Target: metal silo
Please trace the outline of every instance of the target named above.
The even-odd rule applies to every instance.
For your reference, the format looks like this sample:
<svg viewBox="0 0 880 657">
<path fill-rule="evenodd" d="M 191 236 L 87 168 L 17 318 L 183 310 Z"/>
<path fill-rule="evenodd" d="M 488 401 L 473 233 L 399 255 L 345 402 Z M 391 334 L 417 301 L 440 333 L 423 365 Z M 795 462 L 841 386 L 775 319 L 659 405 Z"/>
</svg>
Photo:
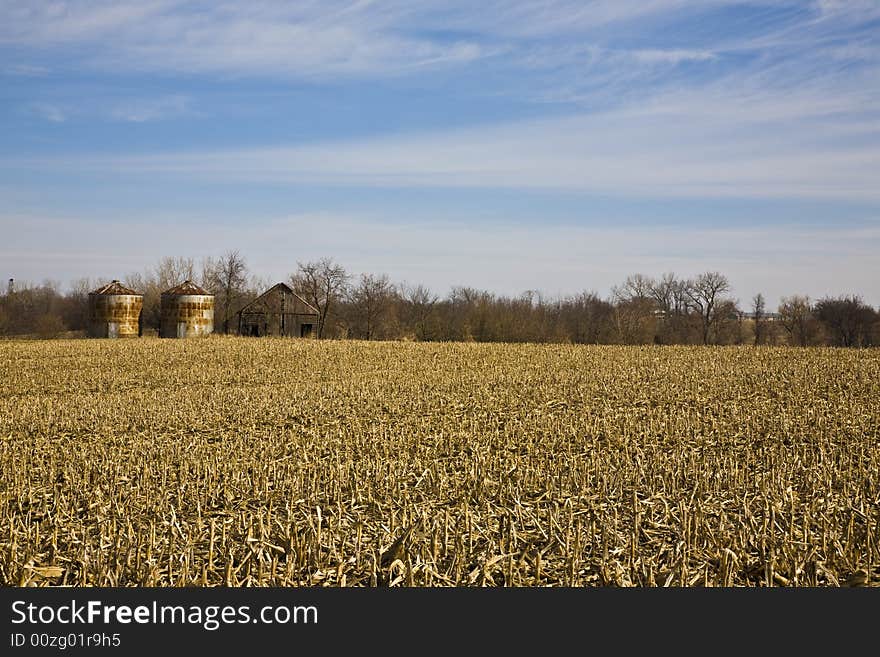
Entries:
<svg viewBox="0 0 880 657">
<path fill-rule="evenodd" d="M 143 303 L 143 297 L 134 291 L 126 287 L 117 280 L 113 281 L 90 293 L 89 298 L 88 333 L 90 337 L 109 338 L 136 337 L 140 335 L 140 322 Z"/>
<path fill-rule="evenodd" d="M 213 332 L 214 320 L 214 296 L 191 281 L 186 281 L 162 293 L 160 303 L 160 337 L 177 338 L 204 336 Z"/>
</svg>

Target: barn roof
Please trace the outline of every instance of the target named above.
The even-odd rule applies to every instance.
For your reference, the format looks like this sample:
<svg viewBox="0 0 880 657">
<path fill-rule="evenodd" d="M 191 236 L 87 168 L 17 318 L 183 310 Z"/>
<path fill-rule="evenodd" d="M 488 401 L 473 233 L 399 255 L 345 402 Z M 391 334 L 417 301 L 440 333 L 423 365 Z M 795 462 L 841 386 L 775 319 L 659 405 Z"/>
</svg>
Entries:
<svg viewBox="0 0 880 657">
<path fill-rule="evenodd" d="M 212 296 L 211 293 L 189 280 L 187 280 L 178 285 L 169 289 L 162 293 L 164 295 L 178 296 L 189 295 L 193 295 Z"/>
<path fill-rule="evenodd" d="M 139 296 L 137 292 L 125 286 L 119 280 L 114 280 L 109 283 L 89 293 L 95 295 L 132 295 Z"/>
<path fill-rule="evenodd" d="M 239 312 L 245 312 L 250 308 L 259 304 L 267 296 L 274 291 L 279 290 L 296 298 L 316 315 L 320 314 L 318 310 L 299 295 L 288 285 L 283 282 L 279 282 L 270 288 L 248 304 L 242 308 Z"/>
</svg>

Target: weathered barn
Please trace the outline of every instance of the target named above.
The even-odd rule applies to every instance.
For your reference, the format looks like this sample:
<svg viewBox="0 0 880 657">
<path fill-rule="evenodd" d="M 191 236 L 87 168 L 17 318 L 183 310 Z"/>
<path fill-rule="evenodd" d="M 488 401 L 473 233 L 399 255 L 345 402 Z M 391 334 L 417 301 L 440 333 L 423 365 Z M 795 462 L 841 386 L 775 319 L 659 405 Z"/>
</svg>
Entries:
<svg viewBox="0 0 880 657">
<path fill-rule="evenodd" d="M 241 336 L 279 336 L 311 338 L 315 336 L 320 312 L 293 291 L 291 287 L 284 283 L 278 283 L 238 312 L 238 331 Z"/>
<path fill-rule="evenodd" d="M 89 293 L 88 316 L 88 333 L 90 337 L 105 338 L 138 337 L 142 331 L 142 315 L 143 297 L 125 286 L 116 279 L 100 288 Z"/>
<path fill-rule="evenodd" d="M 184 338 L 208 335 L 213 332 L 214 322 L 214 296 L 193 282 L 188 280 L 162 293 L 160 300 L 160 337 L 169 338 Z"/>
</svg>

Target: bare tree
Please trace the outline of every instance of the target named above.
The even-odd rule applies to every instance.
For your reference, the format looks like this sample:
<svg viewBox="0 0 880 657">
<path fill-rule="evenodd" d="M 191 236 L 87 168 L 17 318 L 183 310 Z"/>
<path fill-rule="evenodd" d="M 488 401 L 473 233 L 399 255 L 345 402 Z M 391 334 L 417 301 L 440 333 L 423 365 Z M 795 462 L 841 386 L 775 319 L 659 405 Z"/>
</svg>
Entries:
<svg viewBox="0 0 880 657">
<path fill-rule="evenodd" d="M 720 323 L 724 320 L 730 309 L 728 304 L 721 303 L 724 294 L 730 291 L 730 283 L 725 276 L 717 272 L 706 272 L 691 281 L 688 287 L 687 294 L 693 308 L 699 315 L 701 322 L 701 335 L 703 344 L 709 344 Z"/>
<path fill-rule="evenodd" d="M 17 282 L 13 291 L 2 297 L 2 315 L 3 331 L 9 334 L 32 334 L 42 337 L 51 337 L 67 329 L 61 318 L 64 308 L 64 299 L 59 292 L 60 283 L 46 279 L 41 285 L 31 285 L 26 282 L 22 283 Z"/>
<path fill-rule="evenodd" d="M 754 325 L 754 345 L 762 344 L 766 339 L 766 304 L 763 294 L 759 293 L 752 298 L 752 317 Z"/>
<path fill-rule="evenodd" d="M 807 346 L 815 332 L 815 323 L 810 298 L 806 296 L 793 295 L 789 297 L 782 297 L 778 310 L 780 317 L 780 323 L 788 333 L 790 342 L 800 346 Z"/>
<path fill-rule="evenodd" d="M 203 265 L 203 280 L 205 285 L 213 290 L 215 295 L 215 310 L 223 321 L 223 334 L 229 334 L 231 318 L 237 310 L 241 299 L 244 295 L 247 282 L 247 266 L 245 260 L 238 250 L 231 250 L 224 253 L 216 262 L 209 258 Z"/>
<path fill-rule="evenodd" d="M 658 309 L 662 311 L 664 315 L 668 315 L 672 313 L 675 300 L 675 290 L 677 283 L 674 273 L 667 273 L 657 280 L 650 280 L 648 292 L 657 304 Z"/>
<path fill-rule="evenodd" d="M 153 271 L 148 270 L 144 273 L 136 272 L 127 273 L 123 280 L 125 285 L 143 296 L 143 302 L 141 314 L 142 330 L 158 329 L 160 321 L 160 294 L 166 288 L 160 288 Z"/>
<path fill-rule="evenodd" d="M 872 339 L 872 328 L 877 316 L 872 308 L 865 304 L 859 296 L 847 296 L 835 298 L 824 298 L 816 303 L 814 311 L 817 319 L 826 327 L 830 340 L 834 346 L 849 347 L 859 347 L 871 345 Z"/>
<path fill-rule="evenodd" d="M 435 338 L 436 331 L 431 320 L 436 305 L 440 298 L 424 285 L 410 285 L 404 284 L 399 287 L 399 293 L 401 309 L 402 323 L 407 326 L 417 340 L 430 340 Z"/>
<path fill-rule="evenodd" d="M 623 284 L 612 288 L 612 295 L 615 300 L 613 318 L 619 341 L 625 344 L 637 344 L 651 341 L 656 334 L 656 320 L 655 313 L 657 306 L 652 291 L 655 281 L 641 274 L 635 274 L 628 277 Z"/>
<path fill-rule="evenodd" d="M 380 275 L 362 274 L 358 285 L 351 290 L 350 297 L 353 332 L 355 336 L 370 340 L 383 337 L 392 305 L 395 290 L 387 275 Z"/>
<path fill-rule="evenodd" d="M 451 313 L 450 332 L 452 339 L 478 342 L 491 341 L 497 333 L 493 323 L 492 311 L 499 301 L 491 292 L 470 287 L 462 286 L 454 286 L 450 292 L 449 301 Z"/>
<path fill-rule="evenodd" d="M 60 316 L 56 313 L 45 313 L 36 317 L 34 323 L 34 331 L 37 337 L 44 339 L 51 339 L 57 337 L 66 330 L 66 326 Z"/>
<path fill-rule="evenodd" d="M 564 326 L 564 335 L 565 339 L 575 343 L 587 343 L 597 344 L 608 339 L 614 328 L 614 309 L 611 303 L 600 298 L 596 292 L 590 291 L 585 291 L 573 297 L 563 300 L 560 306 L 560 321 Z"/>
<path fill-rule="evenodd" d="M 724 298 L 719 301 L 715 311 L 718 318 L 711 335 L 711 344 L 744 344 L 744 335 L 743 320 L 745 313 L 741 312 L 736 299 Z"/>
<path fill-rule="evenodd" d="M 650 295 L 654 301 L 661 317 L 661 326 L 658 337 L 658 341 L 666 343 L 675 343 L 688 342 L 690 336 L 693 332 L 690 312 L 691 304 L 688 293 L 689 287 L 689 281 L 677 279 L 674 273 L 665 273 L 659 280 L 651 280 Z"/>
<path fill-rule="evenodd" d="M 325 334 L 328 321 L 334 307 L 345 291 L 350 277 L 344 268 L 329 258 L 323 258 L 317 261 L 302 263 L 298 263 L 297 272 L 290 277 L 292 286 L 296 292 L 302 296 L 319 311 L 319 320 L 317 330 L 317 336 L 320 340 Z"/>
<path fill-rule="evenodd" d="M 78 278 L 72 282 L 62 304 L 62 318 L 68 329 L 76 331 L 87 329 L 88 321 L 88 307 L 89 293 L 104 284 L 87 278 Z"/>
<path fill-rule="evenodd" d="M 160 261 L 155 270 L 155 279 L 160 291 L 164 291 L 186 280 L 193 280 L 195 277 L 195 268 L 193 259 L 185 257 L 163 257 Z"/>
<path fill-rule="evenodd" d="M 615 286 L 612 290 L 613 296 L 619 301 L 645 300 L 653 298 L 653 291 L 655 287 L 655 283 L 652 279 L 641 274 L 637 273 L 628 277 L 621 286 Z"/>
<path fill-rule="evenodd" d="M 122 282 L 127 286 L 139 294 L 144 294 L 148 285 L 150 284 L 151 275 L 145 275 L 139 272 L 130 272 L 124 276 Z"/>
<path fill-rule="evenodd" d="M 187 280 L 196 280 L 194 259 L 187 257 L 163 257 L 156 266 L 142 273 L 136 272 L 127 274 L 124 279 L 126 285 L 143 295 L 143 306 L 142 311 L 143 327 L 158 330 L 160 321 L 161 294 L 168 289 Z"/>
</svg>

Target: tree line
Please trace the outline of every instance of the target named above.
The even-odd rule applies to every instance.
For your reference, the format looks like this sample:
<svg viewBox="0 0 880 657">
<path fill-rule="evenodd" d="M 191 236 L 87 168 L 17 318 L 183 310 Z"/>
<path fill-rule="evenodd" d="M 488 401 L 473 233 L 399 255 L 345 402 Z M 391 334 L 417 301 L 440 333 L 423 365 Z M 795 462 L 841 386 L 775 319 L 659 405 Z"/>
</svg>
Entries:
<svg viewBox="0 0 880 657">
<path fill-rule="evenodd" d="M 880 313 L 854 294 L 812 300 L 803 294 L 783 297 L 776 312 L 769 312 L 762 294 L 755 295 L 744 309 L 733 295 L 729 278 L 718 272 L 706 272 L 687 279 L 668 272 L 656 278 L 639 274 L 630 275 L 605 298 L 592 291 L 549 299 L 538 291 L 527 291 L 517 296 L 505 296 L 470 287 L 456 286 L 443 298 L 423 285 L 392 282 L 388 276 L 366 273 L 355 276 L 331 258 L 299 263 L 286 282 L 319 312 L 318 338 L 381 340 L 578 343 L 589 344 L 733 344 L 861 347 L 880 346 Z M 253 276 L 239 251 L 229 251 L 217 258 L 206 258 L 197 264 L 192 258 L 165 257 L 147 271 L 128 274 L 122 282 L 144 296 L 143 324 L 147 333 L 159 328 L 160 293 L 184 280 L 194 280 L 215 295 L 215 333 L 236 333 L 238 311 L 274 283 Z M 108 281 L 79 279 L 64 293 L 57 282 L 11 286 L 0 298 L 0 335 L 47 337 L 82 334 L 87 326 L 88 292 Z"/>
</svg>

